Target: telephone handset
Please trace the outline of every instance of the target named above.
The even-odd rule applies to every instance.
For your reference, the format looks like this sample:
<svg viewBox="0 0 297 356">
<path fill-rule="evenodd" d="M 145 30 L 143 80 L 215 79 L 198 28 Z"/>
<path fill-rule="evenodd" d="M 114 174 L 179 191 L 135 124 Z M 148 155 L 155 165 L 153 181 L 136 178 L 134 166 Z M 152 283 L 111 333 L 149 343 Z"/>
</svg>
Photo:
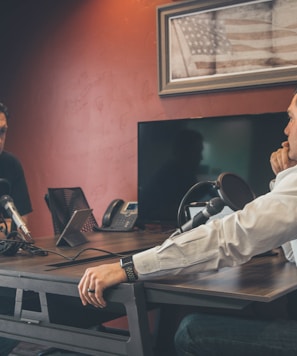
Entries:
<svg viewBox="0 0 297 356">
<path fill-rule="evenodd" d="M 115 199 L 110 203 L 103 216 L 102 221 L 102 226 L 97 230 L 102 231 L 115 231 L 119 232 L 123 231 L 132 231 L 135 225 L 137 219 L 138 207 L 138 202 L 125 202 L 121 199 Z"/>
</svg>

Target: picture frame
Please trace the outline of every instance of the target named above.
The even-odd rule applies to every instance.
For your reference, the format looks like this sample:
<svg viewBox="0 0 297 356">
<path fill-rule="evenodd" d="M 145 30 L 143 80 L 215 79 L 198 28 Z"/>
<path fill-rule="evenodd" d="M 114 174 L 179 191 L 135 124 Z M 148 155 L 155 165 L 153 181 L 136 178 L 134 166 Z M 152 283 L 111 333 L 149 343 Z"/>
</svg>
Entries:
<svg viewBox="0 0 297 356">
<path fill-rule="evenodd" d="M 296 0 L 189 0 L 157 7 L 158 89 L 159 96 L 178 95 L 264 86 L 269 86 L 297 82 L 297 22 L 296 18 L 297 4 Z"/>
</svg>

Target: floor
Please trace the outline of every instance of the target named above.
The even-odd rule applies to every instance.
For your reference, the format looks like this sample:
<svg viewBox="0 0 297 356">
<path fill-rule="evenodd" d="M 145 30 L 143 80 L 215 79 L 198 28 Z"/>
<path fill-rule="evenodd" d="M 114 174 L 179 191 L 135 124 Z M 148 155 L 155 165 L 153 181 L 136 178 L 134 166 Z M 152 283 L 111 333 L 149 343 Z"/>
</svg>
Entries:
<svg viewBox="0 0 297 356">
<path fill-rule="evenodd" d="M 47 350 L 50 351 L 49 347 L 40 345 L 23 342 L 20 342 L 12 351 L 8 356 L 38 356 L 43 350 L 43 352 Z M 83 354 L 75 353 L 68 351 L 64 351 L 60 350 L 60 351 L 56 350 L 56 351 L 52 350 L 52 352 L 44 354 L 44 355 L 53 356 L 83 356 Z"/>
<path fill-rule="evenodd" d="M 36 356 L 42 351 L 46 350 L 47 348 L 48 347 L 44 346 L 23 342 L 20 342 L 13 350 L 9 355 L 10 356 L 32 356 L 36 355 Z"/>
</svg>

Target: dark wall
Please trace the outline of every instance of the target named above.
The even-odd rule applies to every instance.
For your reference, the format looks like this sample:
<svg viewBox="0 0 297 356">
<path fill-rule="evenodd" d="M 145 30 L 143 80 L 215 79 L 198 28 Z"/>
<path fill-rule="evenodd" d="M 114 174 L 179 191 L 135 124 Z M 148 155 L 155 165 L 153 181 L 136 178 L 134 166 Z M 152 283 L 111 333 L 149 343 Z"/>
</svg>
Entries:
<svg viewBox="0 0 297 356">
<path fill-rule="evenodd" d="M 0 2 L 1 10 L 0 37 L 2 45 L 0 63 L 0 99 L 6 102 L 10 109 L 12 117 L 10 122 L 6 148 L 18 155 L 24 165 L 34 209 L 31 219 L 32 233 L 36 236 L 52 234 L 51 220 L 43 198 L 48 187 L 67 186 L 82 186 L 99 222 L 108 202 L 116 197 L 132 200 L 137 198 L 137 122 L 147 120 L 162 120 L 174 118 L 282 111 L 286 110 L 293 89 L 293 85 L 161 98 L 157 94 L 156 7 L 169 2 L 169 0 L 20 0 L 8 0 Z"/>
</svg>

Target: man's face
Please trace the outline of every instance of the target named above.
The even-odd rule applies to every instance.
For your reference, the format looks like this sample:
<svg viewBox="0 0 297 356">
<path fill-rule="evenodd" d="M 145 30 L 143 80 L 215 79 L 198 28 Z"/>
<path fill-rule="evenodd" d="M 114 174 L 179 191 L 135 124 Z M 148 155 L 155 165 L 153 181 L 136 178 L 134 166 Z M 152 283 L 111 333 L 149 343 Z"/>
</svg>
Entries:
<svg viewBox="0 0 297 356">
<path fill-rule="evenodd" d="M 1 154 L 4 148 L 5 141 L 7 129 L 8 129 L 7 121 L 6 117 L 4 113 L 0 112 L 0 154 Z"/>
<path fill-rule="evenodd" d="M 288 108 L 288 111 L 289 121 L 284 131 L 288 138 L 289 146 L 289 158 L 292 160 L 297 161 L 297 93 L 293 98 Z"/>
</svg>

